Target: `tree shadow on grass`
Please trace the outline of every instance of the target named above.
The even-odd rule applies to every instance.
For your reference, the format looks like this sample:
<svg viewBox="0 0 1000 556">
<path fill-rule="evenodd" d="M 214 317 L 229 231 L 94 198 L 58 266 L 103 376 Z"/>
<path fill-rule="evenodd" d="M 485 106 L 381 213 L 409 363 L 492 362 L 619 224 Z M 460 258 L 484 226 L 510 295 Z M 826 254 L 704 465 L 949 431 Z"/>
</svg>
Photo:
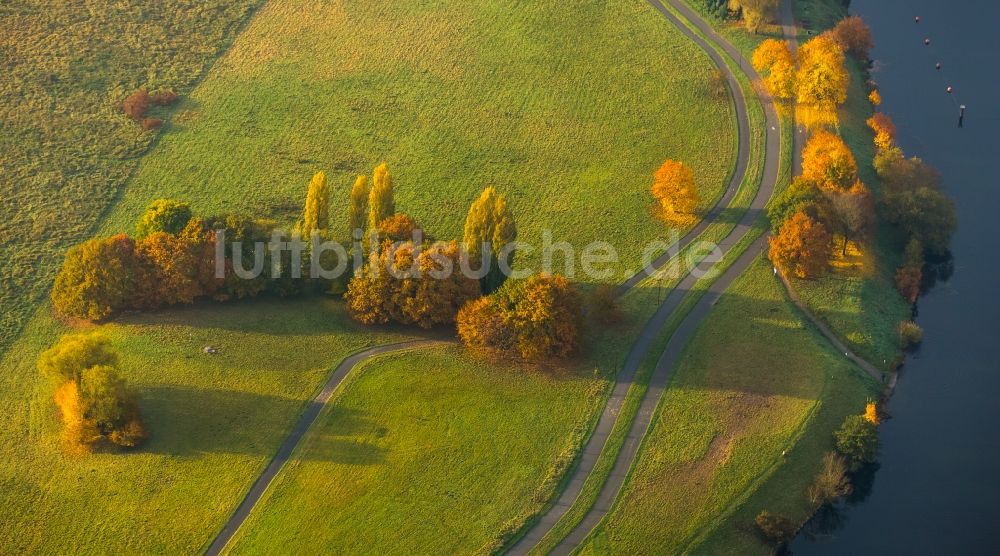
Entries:
<svg viewBox="0 0 1000 556">
<path fill-rule="evenodd" d="M 196 389 L 170 386 L 145 387 L 140 393 L 140 404 L 150 435 L 149 441 L 140 449 L 145 452 L 181 457 L 193 457 L 208 453 L 221 453 L 271 456 L 284 443 L 297 424 L 307 404 L 301 400 L 229 390 Z M 384 429 L 361 412 L 332 405 L 315 423 L 316 427 L 330 423 L 325 429 L 333 432 L 317 437 L 306 436 L 310 446 L 301 456 L 310 459 L 355 464 L 381 463 L 384 459 L 383 449 L 368 442 L 385 434 Z"/>
</svg>

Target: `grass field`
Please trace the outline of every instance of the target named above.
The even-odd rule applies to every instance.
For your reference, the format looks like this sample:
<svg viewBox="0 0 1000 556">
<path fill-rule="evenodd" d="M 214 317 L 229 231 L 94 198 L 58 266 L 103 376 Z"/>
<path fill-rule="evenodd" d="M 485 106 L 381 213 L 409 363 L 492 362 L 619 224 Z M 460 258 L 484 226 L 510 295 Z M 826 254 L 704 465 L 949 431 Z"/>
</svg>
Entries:
<svg viewBox="0 0 1000 556">
<path fill-rule="evenodd" d="M 785 467 L 781 453 L 796 446 L 800 439 L 808 439 L 794 473 L 785 473 L 781 486 L 791 504 L 798 496 L 805 502 L 805 489 L 818 465 L 821 453 L 833 447 L 830 434 L 845 414 L 859 411 L 870 392 L 865 382 L 809 329 L 787 300 L 765 261 L 760 260 L 725 293 L 688 347 L 662 400 L 626 487 L 608 517 L 595 529 L 580 553 L 675 553 L 690 550 L 732 528 L 745 529 L 748 524 L 731 517 L 732 512 L 746 505 L 747 496 L 758 490 L 767 478 Z M 746 550 L 766 553 L 766 548 L 752 535 L 739 538 Z M 805 518 L 806 508 L 800 503 L 796 517 Z M 771 497 L 754 498 L 755 503 L 771 503 Z"/>
<path fill-rule="evenodd" d="M 355 554 L 386 553 L 444 554 L 486 552 L 499 546 L 501 534 L 511 531 L 549 496 L 589 426 L 589 419 L 603 395 L 604 377 L 585 370 L 521 369 L 469 359 L 462 348 L 440 348 L 375 359 L 359 369 L 301 446 L 298 461 L 280 477 L 263 506 L 247 525 L 233 552 L 254 554 L 287 552 Z"/>
<path fill-rule="evenodd" d="M 0 4 L 0 155 L 0 291 L 0 354 L 10 346 L 47 292 L 66 248 L 87 238 L 100 217 L 111 206 L 142 155 L 155 141 L 156 133 L 146 132 L 122 114 L 116 104 L 139 86 L 170 88 L 184 95 L 235 34 L 241 22 L 261 0 L 140 0 L 123 3 L 110 2 L 9 0 Z"/>
<path fill-rule="evenodd" d="M 609 2 L 401 2 L 376 4 L 353 1 L 303 3 L 277 0 L 267 3 L 200 87 L 182 103 L 155 152 L 146 158 L 103 231 L 128 229 L 135 215 L 154 197 L 170 196 L 191 200 L 199 213 L 246 210 L 288 221 L 297 216 L 311 173 L 325 169 L 331 181 L 334 227 L 346 236 L 346 202 L 352 178 L 387 160 L 395 179 L 397 208 L 413 215 L 434 237 L 460 237 L 467 206 L 486 185 L 495 185 L 512 203 L 522 240 L 539 245 L 543 229 L 551 229 L 553 238 L 579 246 L 594 240 L 610 241 L 622 255 L 621 269 L 636 269 L 646 241 L 666 236 L 666 228 L 651 216 L 650 176 L 665 158 L 682 159 L 693 167 L 706 207 L 718 197 L 734 164 L 736 132 L 732 103 L 709 95 L 709 58 L 645 3 L 620 0 Z M 521 264 L 535 265 L 539 251 L 519 254 Z"/>
<path fill-rule="evenodd" d="M 397 206 L 415 216 L 437 237 L 458 236 L 468 203 L 484 185 L 497 185 L 513 202 L 523 239 L 536 240 L 545 226 L 577 245 L 595 238 L 611 241 L 628 259 L 620 265 L 635 268 L 643 242 L 666 234 L 648 213 L 650 172 L 666 157 L 681 158 L 694 167 L 707 206 L 718 196 L 734 162 L 735 130 L 731 105 L 708 98 L 709 59 L 644 4 L 449 3 L 438 7 L 414 1 L 378 7 L 350 2 L 296 4 L 274 0 L 267 3 L 200 85 L 181 105 L 98 231 L 128 230 L 149 199 L 162 197 L 184 198 L 202 213 L 242 209 L 288 221 L 297 215 L 310 173 L 325 168 L 337 184 L 334 206 L 343 206 L 350 176 L 388 159 L 397 181 Z M 408 335 L 353 325 L 337 302 L 309 299 L 199 306 L 125 318 L 103 327 L 123 353 L 123 375 L 137 388 L 153 439 L 142 449 L 130 455 L 97 454 L 78 460 L 62 456 L 51 393 L 34 370 L 34 358 L 66 329 L 43 305 L 2 360 L 0 406 L 9 419 L 0 433 L 0 453 L 12 464 L 0 471 L 0 544 L 15 551 L 59 552 L 71 542 L 77 551 L 196 552 L 203 549 L 261 470 L 325 374 L 348 352 Z M 545 374 L 507 383 L 514 393 L 533 385 L 539 389 L 530 408 L 565 408 L 525 422 L 550 438 L 562 438 L 558 445 L 520 444 L 518 478 L 532 477 L 536 486 L 497 508 L 490 521 L 469 522 L 468 542 L 496 543 L 541 507 L 573 453 L 571 446 L 587 429 L 607 378 L 616 371 L 647 305 L 630 307 L 631 321 L 592 340 L 589 360 L 578 361 L 579 381 L 548 389 Z M 60 237 L 37 267 L 49 273 L 67 242 L 83 239 L 152 140 L 119 121 L 116 128 L 136 142 L 123 151 L 94 151 L 91 158 L 113 170 L 84 169 L 79 198 L 57 198 L 58 208 L 39 201 L 26 213 L 73 229 L 64 236 L 39 227 L 46 237 Z M 143 62 L 117 50 L 89 66 L 97 119 L 117 117 L 103 98 L 114 79 L 100 72 L 131 68 L 121 91 L 131 90 L 144 74 L 128 64 Z M 459 425 L 497 402 L 496 392 L 480 389 L 452 416 Z M 183 89 L 199 72 L 171 68 L 166 51 L 157 51 L 165 74 L 150 83 Z M 47 288 L 44 272 L 18 304 L 3 302 L 20 323 Z M 483 367 L 452 359 L 440 372 L 467 381 Z M 79 148 L 90 149 L 116 133 L 95 126 L 95 140 Z M 232 30 L 220 19 L 190 24 L 199 28 Z M 222 348 L 220 357 L 202 355 L 204 344 Z M 44 197 L 46 184 L 18 190 Z M 208 61 L 216 50 L 191 47 Z M 77 41 L 93 41 L 87 26 Z M 505 421 L 482 422 L 503 429 Z M 341 227 L 345 211 L 334 210 Z"/>
<path fill-rule="evenodd" d="M 363 328 L 347 318 L 339 302 L 310 300 L 263 300 L 231 305 L 205 305 L 152 315 L 132 316 L 100 328 L 121 352 L 123 375 L 137 390 L 151 437 L 141 450 L 128 454 L 93 454 L 79 459 L 62 455 L 57 419 L 49 387 L 34 370 L 34 357 L 62 327 L 44 318 L 36 319 L 2 362 L 6 372 L 0 375 L 0 404 L 7 418 L 0 432 L 0 450 L 9 464 L 0 469 L 0 545 L 13 552 L 60 553 L 70 546 L 82 553 L 134 552 L 193 553 L 209 541 L 287 434 L 288 428 L 327 373 L 343 357 L 366 346 L 403 338 L 399 333 Z M 222 353 L 214 357 L 200 352 L 205 345 L 217 346 Z"/>
</svg>

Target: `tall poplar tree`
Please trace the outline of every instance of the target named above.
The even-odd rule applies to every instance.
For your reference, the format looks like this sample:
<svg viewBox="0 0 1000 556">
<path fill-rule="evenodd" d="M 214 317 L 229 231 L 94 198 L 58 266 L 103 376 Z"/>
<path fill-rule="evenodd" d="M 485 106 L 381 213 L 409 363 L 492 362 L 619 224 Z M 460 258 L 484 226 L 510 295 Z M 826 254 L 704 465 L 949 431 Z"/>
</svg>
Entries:
<svg viewBox="0 0 1000 556">
<path fill-rule="evenodd" d="M 504 197 L 492 187 L 487 187 L 470 207 L 465 224 L 463 241 L 472 263 L 477 268 L 484 263 L 490 265 L 487 273 L 481 280 L 481 287 L 484 293 L 491 293 L 500 287 L 507 277 L 500 265 L 502 256 L 507 269 L 513 266 L 514 251 L 511 249 L 504 252 L 504 247 L 516 240 L 517 234 L 515 221 Z M 483 253 L 488 248 L 490 253 Z"/>
<path fill-rule="evenodd" d="M 369 196 L 368 209 L 369 207 L 369 230 L 375 230 L 380 222 L 384 219 L 395 214 L 394 198 L 393 193 L 393 184 L 386 163 L 382 163 L 374 171 L 373 181 Z"/>
<path fill-rule="evenodd" d="M 353 238 L 356 230 L 361 230 L 362 232 L 366 229 L 369 193 L 367 176 L 363 175 L 358 175 L 351 190 L 350 201 L 349 223 L 350 227 L 348 237 Z"/>
<path fill-rule="evenodd" d="M 303 223 L 301 231 L 304 238 L 309 238 L 314 230 L 323 231 L 327 230 L 329 226 L 329 191 L 324 171 L 320 171 L 315 174 L 310 182 L 304 209 Z"/>
</svg>

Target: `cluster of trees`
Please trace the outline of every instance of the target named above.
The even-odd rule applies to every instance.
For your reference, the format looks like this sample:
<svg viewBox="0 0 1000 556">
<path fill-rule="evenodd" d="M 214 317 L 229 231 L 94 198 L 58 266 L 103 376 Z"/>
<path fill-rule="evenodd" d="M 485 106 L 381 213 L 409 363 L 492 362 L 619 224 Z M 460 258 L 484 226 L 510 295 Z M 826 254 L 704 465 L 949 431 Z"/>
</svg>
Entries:
<svg viewBox="0 0 1000 556">
<path fill-rule="evenodd" d="M 501 353 L 515 353 L 528 360 L 539 360 L 552 357 L 567 357 L 577 352 L 580 346 L 583 323 L 582 299 L 578 291 L 565 277 L 558 275 L 537 274 L 523 280 L 510 280 L 492 294 L 467 303 L 457 315 L 458 334 L 466 346 L 479 350 Z"/>
<path fill-rule="evenodd" d="M 877 407 L 874 402 L 869 401 L 862 414 L 848 416 L 834 435 L 836 450 L 825 454 L 822 460 L 820 469 L 807 489 L 806 494 L 810 503 L 815 507 L 823 506 L 850 494 L 854 488 L 851 481 L 851 473 L 858 471 L 862 467 L 875 461 L 878 453 L 877 427 L 880 423 Z M 766 540 L 778 546 L 783 545 L 793 539 L 798 527 L 790 518 L 764 510 L 757 515 L 755 522 L 760 532 Z"/>
<path fill-rule="evenodd" d="M 910 303 L 914 303 L 920 294 L 925 264 L 928 259 L 940 259 L 947 255 L 951 238 L 957 228 L 957 218 L 953 202 L 941 189 L 941 176 L 935 169 L 916 157 L 907 158 L 895 142 L 895 127 L 888 115 L 876 113 L 866 121 L 875 134 L 874 141 L 876 148 L 874 166 L 883 186 L 880 208 L 885 219 L 895 227 L 903 253 L 902 262 L 895 275 L 897 289 Z"/>
<path fill-rule="evenodd" d="M 165 199 L 153 201 L 137 222 L 133 237 L 123 234 L 90 240 L 68 251 L 51 293 L 54 308 L 62 315 L 94 321 L 103 320 L 122 310 L 150 310 L 209 297 L 221 301 L 255 296 L 266 292 L 284 296 L 310 291 L 343 290 L 343 279 L 317 277 L 312 265 L 328 270 L 350 263 L 339 259 L 336 250 L 325 250 L 315 258 L 308 248 L 295 259 L 289 250 L 260 249 L 274 239 L 306 238 L 331 242 L 329 192 L 325 173 L 319 172 L 310 180 L 302 215 L 289 235 L 280 234 L 277 221 L 235 214 L 203 218 L 195 217 L 187 203 Z M 384 163 L 375 172 L 374 186 L 369 192 L 366 177 L 359 177 L 352 193 L 349 217 L 352 227 L 365 232 L 370 221 L 381 222 L 383 213 L 394 217 L 385 221 L 384 233 L 392 238 L 408 236 L 415 224 L 406 217 L 394 215 L 391 178 Z M 225 229 L 224 249 L 217 253 L 216 234 Z M 340 253 L 347 253 L 350 246 L 348 239 Z"/>
<path fill-rule="evenodd" d="M 658 204 L 656 211 L 659 217 L 669 223 L 676 225 L 684 225 L 694 219 L 700 199 L 698 190 L 696 186 L 692 169 L 683 162 L 667 159 L 654 174 L 654 180 L 651 186 L 651 192 Z"/>
<path fill-rule="evenodd" d="M 480 286 L 478 281 L 468 277 L 460 269 L 469 265 L 457 241 L 420 245 L 408 241 L 397 245 L 386 244 L 380 251 L 371 253 L 369 263 L 356 271 L 348 285 L 345 297 L 351 316 L 363 324 L 385 324 L 391 322 L 414 324 L 424 328 L 454 322 L 457 313 L 466 302 L 479 296 Z"/>
<path fill-rule="evenodd" d="M 839 136 L 826 130 L 817 130 L 810 137 L 802 152 L 802 173 L 775 201 L 769 210 L 773 235 L 770 241 L 770 258 L 776 267 L 799 278 L 811 278 L 821 276 L 828 269 L 834 237 L 840 236 L 842 253 L 846 253 L 849 242 L 859 244 L 867 238 L 874 220 L 874 202 L 868 188 L 858 179 L 856 162 L 850 150 Z"/>
<path fill-rule="evenodd" d="M 87 451 L 95 445 L 105 442 L 124 447 L 135 447 L 147 437 L 135 395 L 117 372 L 118 356 L 105 337 L 97 335 L 73 334 L 62 337 L 57 344 L 41 354 L 37 362 L 38 370 L 55 384 L 54 400 L 59 408 L 63 424 L 63 436 L 69 450 L 73 452 Z"/>
<path fill-rule="evenodd" d="M 854 16 L 843 19 L 831 30 L 823 33 L 804 43 L 794 55 L 787 41 L 772 39 L 764 40 L 751 57 L 752 66 L 763 75 L 765 87 L 774 98 L 796 103 L 797 118 L 801 123 L 810 124 L 822 123 L 837 124 L 836 109 L 846 101 L 850 77 L 844 62 L 846 53 L 866 62 L 873 44 L 870 31 L 861 18 Z"/>
</svg>

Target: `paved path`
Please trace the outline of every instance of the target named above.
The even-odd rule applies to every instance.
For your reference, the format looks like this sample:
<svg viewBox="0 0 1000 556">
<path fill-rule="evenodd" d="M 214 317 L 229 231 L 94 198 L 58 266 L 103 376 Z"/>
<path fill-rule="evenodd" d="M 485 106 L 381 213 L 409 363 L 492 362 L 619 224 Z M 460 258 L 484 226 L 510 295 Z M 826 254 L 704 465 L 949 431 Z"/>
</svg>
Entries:
<svg viewBox="0 0 1000 556">
<path fill-rule="evenodd" d="M 556 501 L 511 549 L 510 554 L 524 554 L 531 550 L 573 505 L 606 444 L 638 368 L 665 324 L 701 276 L 690 272 L 670 293 L 641 331 L 616 379 L 612 392 L 565 488 Z M 687 316 L 669 342 L 663 358 L 658 362 L 647 391 L 622 447 L 618 453 L 611 473 L 585 517 L 555 549 L 553 554 L 566 554 L 577 547 L 607 512 L 616 496 L 635 457 L 660 395 L 668 380 L 673 359 L 666 354 L 678 354 L 719 294 L 759 255 L 764 240 L 759 240 L 730 267 Z M 780 155 L 780 124 L 770 97 L 762 94 L 760 100 L 765 112 L 766 138 L 765 164 L 761 184 L 751 205 L 741 220 L 718 246 L 727 254 L 750 230 L 751 226 L 761 215 L 777 184 Z M 704 39 L 685 25 L 658 0 L 649 0 L 650 4 L 707 53 L 726 76 L 734 96 L 741 132 L 737 166 L 745 173 L 749 160 L 749 121 L 746 111 L 746 101 L 734 74 L 715 49 Z M 745 69 L 751 66 L 737 50 L 718 36 L 710 26 L 679 1 L 673 0 L 671 5 Z M 696 229 L 699 233 L 721 215 L 720 203 Z M 650 274 L 644 271 L 621 285 L 619 291 L 626 291 Z M 671 257 L 665 255 L 653 265 L 662 267 Z M 731 182 L 725 205 L 731 200 L 734 189 Z M 746 70 L 751 80 L 759 78 L 752 70 Z M 694 239 L 690 232 L 684 239 Z"/>
<path fill-rule="evenodd" d="M 310 403 L 290 432 L 267 467 L 255 482 L 239 506 L 229 519 L 205 553 L 212 556 L 219 555 L 244 522 L 290 457 L 305 434 L 316 420 L 320 412 L 347 374 L 359 364 L 373 357 L 390 353 L 448 344 L 449 342 L 438 340 L 417 340 L 375 347 L 352 355 L 343 360 L 331 374 L 320 392 Z"/>
</svg>

